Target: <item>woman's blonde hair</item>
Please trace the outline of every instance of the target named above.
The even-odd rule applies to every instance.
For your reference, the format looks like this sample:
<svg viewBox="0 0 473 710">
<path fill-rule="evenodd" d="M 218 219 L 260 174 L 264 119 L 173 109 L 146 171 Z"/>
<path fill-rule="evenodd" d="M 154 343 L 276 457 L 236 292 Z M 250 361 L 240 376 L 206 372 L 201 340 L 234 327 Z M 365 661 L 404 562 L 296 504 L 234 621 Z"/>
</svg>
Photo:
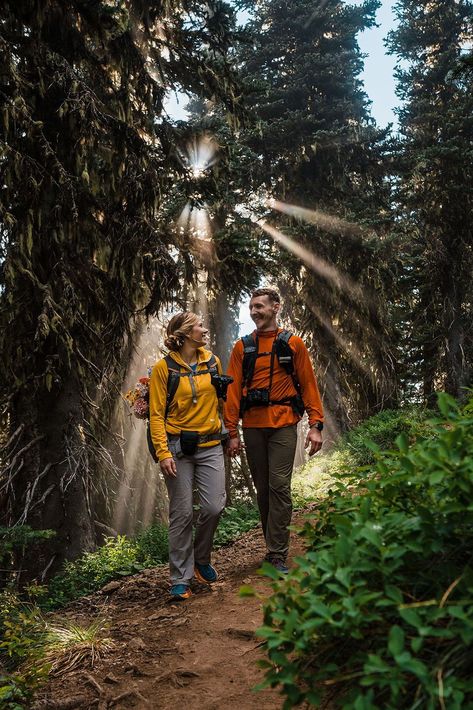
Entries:
<svg viewBox="0 0 473 710">
<path fill-rule="evenodd" d="M 186 336 L 189 336 L 194 326 L 198 324 L 201 320 L 199 316 L 192 312 L 181 312 L 172 317 L 168 324 L 166 331 L 167 336 L 164 342 L 165 346 L 171 351 L 178 351 L 182 348 Z"/>
</svg>

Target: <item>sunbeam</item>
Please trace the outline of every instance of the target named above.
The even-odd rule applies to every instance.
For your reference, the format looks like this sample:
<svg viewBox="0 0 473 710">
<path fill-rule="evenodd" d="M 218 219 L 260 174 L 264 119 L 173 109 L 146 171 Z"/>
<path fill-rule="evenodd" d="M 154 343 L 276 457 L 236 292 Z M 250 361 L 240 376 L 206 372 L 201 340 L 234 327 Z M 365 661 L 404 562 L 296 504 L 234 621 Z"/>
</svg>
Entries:
<svg viewBox="0 0 473 710">
<path fill-rule="evenodd" d="M 360 237 L 366 234 L 366 230 L 357 224 L 326 213 L 319 210 L 314 210 L 283 202 L 271 198 L 267 202 L 268 207 L 295 218 L 308 223 L 313 224 L 321 230 L 334 234 L 340 234 L 350 237 Z"/>
<path fill-rule="evenodd" d="M 378 378 L 372 368 L 363 361 L 364 359 L 362 354 L 358 347 L 346 339 L 334 326 L 331 321 L 311 300 L 305 302 L 309 307 L 311 311 L 326 331 L 330 333 L 338 345 L 347 357 L 351 359 L 358 369 L 362 371 L 371 381 L 376 386 Z"/>
<path fill-rule="evenodd" d="M 330 264 L 325 260 L 316 256 L 306 248 L 274 227 L 261 220 L 257 220 L 257 224 L 277 243 L 291 253 L 299 258 L 310 270 L 318 274 L 330 282 L 337 288 L 349 294 L 351 297 L 360 301 L 366 302 L 367 298 L 360 286 L 345 274 L 343 274 L 334 266 Z"/>
</svg>

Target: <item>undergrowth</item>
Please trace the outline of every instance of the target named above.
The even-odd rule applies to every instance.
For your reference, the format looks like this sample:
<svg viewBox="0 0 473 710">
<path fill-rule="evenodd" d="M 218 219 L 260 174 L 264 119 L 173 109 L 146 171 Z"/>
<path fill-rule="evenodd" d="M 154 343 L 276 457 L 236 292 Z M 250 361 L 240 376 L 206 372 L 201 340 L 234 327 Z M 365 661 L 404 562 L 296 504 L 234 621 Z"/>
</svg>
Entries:
<svg viewBox="0 0 473 710">
<path fill-rule="evenodd" d="M 392 437 L 382 414 L 348 437 L 352 454 L 361 467 L 341 466 L 330 496 L 318 507 L 317 516 L 308 519 L 301 533 L 308 550 L 284 581 L 274 581 L 274 593 L 265 607 L 265 626 L 259 631 L 266 642 L 268 656 L 265 685 L 280 686 L 285 697 L 284 709 L 304 702 L 313 707 L 338 707 L 347 710 L 447 709 L 456 710 L 473 707 L 473 568 L 473 400 L 462 409 L 447 394 L 439 395 L 440 415 L 425 422 L 414 420 L 411 430 L 400 427 L 395 447 L 383 452 Z M 368 450 L 360 432 L 379 434 L 378 443 L 371 443 Z M 265 572 L 276 579 L 277 574 L 269 565 Z"/>
<path fill-rule="evenodd" d="M 338 477 L 348 471 L 354 471 L 361 466 L 374 464 L 376 459 L 373 449 L 366 442 L 372 442 L 382 449 L 391 449 L 394 445 L 397 436 L 404 434 L 410 442 L 420 437 L 427 438 L 433 436 L 430 420 L 434 413 L 421 407 L 406 407 L 395 410 L 386 410 L 370 418 L 340 438 L 328 453 L 323 453 L 311 459 L 296 472 L 293 478 L 293 497 L 295 507 L 304 507 L 309 500 L 320 500 L 326 497 Z"/>
<path fill-rule="evenodd" d="M 95 551 L 87 553 L 75 561 L 66 563 L 63 572 L 52 579 L 41 602 L 43 608 L 53 609 L 77 598 L 97 591 L 109 582 L 167 562 L 168 558 L 168 536 L 167 527 L 161 524 L 156 524 L 149 527 L 135 538 L 127 538 L 125 535 L 107 539 L 104 545 Z M 215 538 L 215 546 L 219 547 L 229 543 L 243 533 L 255 526 L 259 520 L 256 508 L 248 503 L 239 503 L 224 510 Z"/>
</svg>

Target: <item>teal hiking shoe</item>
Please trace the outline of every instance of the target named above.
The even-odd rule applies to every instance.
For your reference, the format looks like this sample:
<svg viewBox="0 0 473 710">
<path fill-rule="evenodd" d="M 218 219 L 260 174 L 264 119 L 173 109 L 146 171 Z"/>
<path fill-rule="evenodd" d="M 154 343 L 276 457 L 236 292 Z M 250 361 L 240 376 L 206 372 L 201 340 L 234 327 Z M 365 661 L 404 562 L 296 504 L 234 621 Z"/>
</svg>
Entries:
<svg viewBox="0 0 473 710">
<path fill-rule="evenodd" d="M 200 583 L 207 584 L 211 584 L 217 581 L 218 578 L 218 574 L 215 568 L 210 564 L 203 565 L 195 562 L 195 568 L 194 573 L 195 577 Z"/>
<path fill-rule="evenodd" d="M 186 584 L 176 584 L 171 587 L 170 591 L 170 595 L 173 600 L 180 601 L 188 599 L 192 594 L 190 587 Z"/>
</svg>

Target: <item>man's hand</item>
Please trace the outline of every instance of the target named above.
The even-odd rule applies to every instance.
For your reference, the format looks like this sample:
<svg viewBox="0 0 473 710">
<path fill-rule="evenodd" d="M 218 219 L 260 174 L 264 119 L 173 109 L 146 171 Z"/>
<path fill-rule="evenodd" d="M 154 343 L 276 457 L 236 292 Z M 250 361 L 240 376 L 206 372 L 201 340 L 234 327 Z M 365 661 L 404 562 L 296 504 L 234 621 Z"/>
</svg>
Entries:
<svg viewBox="0 0 473 710">
<path fill-rule="evenodd" d="M 169 457 L 164 459 L 160 461 L 160 466 L 162 473 L 166 476 L 172 477 L 176 477 L 177 473 L 177 469 L 176 464 L 173 457 Z"/>
<path fill-rule="evenodd" d="M 309 456 L 312 456 L 320 450 L 322 446 L 322 433 L 316 427 L 309 429 L 306 439 L 305 444 L 305 449 L 310 445 Z"/>
<path fill-rule="evenodd" d="M 227 443 L 226 450 L 227 455 L 231 458 L 235 457 L 240 453 L 242 446 L 240 438 L 238 437 L 229 438 Z"/>
</svg>

